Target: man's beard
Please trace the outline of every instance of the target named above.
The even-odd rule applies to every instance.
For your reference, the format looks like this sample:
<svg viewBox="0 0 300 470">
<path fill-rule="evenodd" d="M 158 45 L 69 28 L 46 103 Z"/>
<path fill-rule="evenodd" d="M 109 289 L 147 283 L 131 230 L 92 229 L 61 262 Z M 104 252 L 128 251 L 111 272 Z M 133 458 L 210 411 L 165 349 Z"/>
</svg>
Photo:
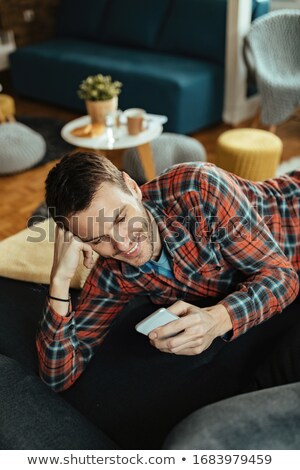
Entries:
<svg viewBox="0 0 300 470">
<path fill-rule="evenodd" d="M 147 256 L 147 259 L 137 265 L 142 265 L 151 260 L 153 256 L 154 252 L 154 230 L 152 221 L 150 216 L 147 210 L 140 201 L 138 204 L 141 211 L 143 220 L 142 222 L 142 226 L 140 230 L 136 230 L 131 234 L 130 239 L 131 242 L 146 243 L 149 248 L 149 256 Z M 122 252 L 116 251 L 112 257 L 119 259 L 117 256 L 122 256 Z M 135 261 L 131 264 L 129 260 L 121 260 L 131 265 L 136 265 Z M 143 252 L 141 254 L 143 257 Z"/>
</svg>

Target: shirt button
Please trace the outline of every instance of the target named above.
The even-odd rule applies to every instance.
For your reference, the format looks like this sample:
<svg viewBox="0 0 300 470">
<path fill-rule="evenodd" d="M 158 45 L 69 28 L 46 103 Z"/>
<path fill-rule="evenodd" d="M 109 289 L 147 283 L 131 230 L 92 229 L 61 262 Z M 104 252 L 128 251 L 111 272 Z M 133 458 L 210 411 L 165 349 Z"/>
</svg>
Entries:
<svg viewBox="0 0 300 470">
<path fill-rule="evenodd" d="M 69 330 L 73 330 L 74 328 L 74 324 L 70 324 L 69 329 Z"/>
</svg>

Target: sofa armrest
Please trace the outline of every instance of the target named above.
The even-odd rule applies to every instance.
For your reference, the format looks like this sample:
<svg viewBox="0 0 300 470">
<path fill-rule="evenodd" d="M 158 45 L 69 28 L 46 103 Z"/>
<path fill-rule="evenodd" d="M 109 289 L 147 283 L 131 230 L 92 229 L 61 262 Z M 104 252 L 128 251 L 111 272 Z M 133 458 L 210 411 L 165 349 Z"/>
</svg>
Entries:
<svg viewBox="0 0 300 470">
<path fill-rule="evenodd" d="M 237 396 L 200 409 L 193 413 L 176 426 L 171 432 L 164 443 L 163 449 L 231 450 L 244 449 L 252 450 L 257 449 L 299 449 L 300 443 L 299 423 L 300 419 L 300 382 L 299 382 Z"/>
<path fill-rule="evenodd" d="M 0 391 L 1 413 L 0 442 L 0 448 L 8 450 L 15 449 L 21 450 L 80 449 L 116 449 L 115 445 L 109 438 L 58 395 L 51 391 L 40 379 L 24 368 L 16 361 L 0 354 Z"/>
</svg>

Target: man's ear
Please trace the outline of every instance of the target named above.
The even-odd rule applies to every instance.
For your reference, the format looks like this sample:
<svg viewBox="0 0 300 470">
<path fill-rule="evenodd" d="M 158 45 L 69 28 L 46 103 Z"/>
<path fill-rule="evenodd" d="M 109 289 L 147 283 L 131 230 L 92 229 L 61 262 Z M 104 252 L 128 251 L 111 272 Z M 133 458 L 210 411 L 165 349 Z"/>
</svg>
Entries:
<svg viewBox="0 0 300 470">
<path fill-rule="evenodd" d="M 133 195 L 139 199 L 141 202 L 142 198 L 142 194 L 140 188 L 136 182 L 136 181 L 131 178 L 126 172 L 122 171 L 122 177 L 127 187 Z"/>
</svg>

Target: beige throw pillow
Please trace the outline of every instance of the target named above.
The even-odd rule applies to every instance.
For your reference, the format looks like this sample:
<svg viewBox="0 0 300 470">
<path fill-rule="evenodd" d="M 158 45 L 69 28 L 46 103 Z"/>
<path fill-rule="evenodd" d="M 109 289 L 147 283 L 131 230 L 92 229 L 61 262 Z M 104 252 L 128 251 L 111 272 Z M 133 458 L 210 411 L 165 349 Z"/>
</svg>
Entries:
<svg viewBox="0 0 300 470">
<path fill-rule="evenodd" d="M 52 265 L 55 235 L 55 221 L 51 218 L 44 221 L 22 231 L 0 242 L 0 276 L 6 277 L 19 280 L 47 284 L 49 284 Z M 83 264 L 83 255 L 76 272 L 71 282 L 71 287 L 76 288 L 82 288 L 85 281 L 90 271 Z M 94 260 L 96 260 L 96 255 L 94 252 Z"/>
</svg>

